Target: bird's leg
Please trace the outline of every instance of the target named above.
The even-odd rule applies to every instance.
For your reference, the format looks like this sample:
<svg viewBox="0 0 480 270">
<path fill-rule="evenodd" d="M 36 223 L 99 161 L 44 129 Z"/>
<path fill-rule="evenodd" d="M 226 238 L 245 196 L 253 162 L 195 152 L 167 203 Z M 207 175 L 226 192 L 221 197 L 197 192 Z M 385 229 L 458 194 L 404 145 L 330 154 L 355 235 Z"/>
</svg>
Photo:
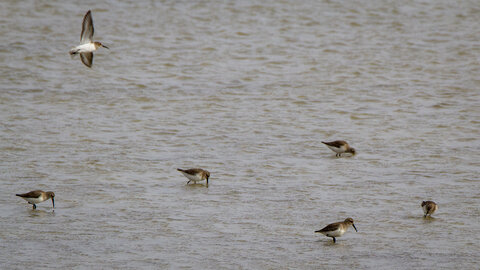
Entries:
<svg viewBox="0 0 480 270">
<path fill-rule="evenodd" d="M 36 209 L 36 205 L 34 203 L 33 205 L 33 209 Z"/>
<path fill-rule="evenodd" d="M 333 238 L 333 242 L 336 243 L 336 241 L 335 237 L 331 237 Z"/>
</svg>

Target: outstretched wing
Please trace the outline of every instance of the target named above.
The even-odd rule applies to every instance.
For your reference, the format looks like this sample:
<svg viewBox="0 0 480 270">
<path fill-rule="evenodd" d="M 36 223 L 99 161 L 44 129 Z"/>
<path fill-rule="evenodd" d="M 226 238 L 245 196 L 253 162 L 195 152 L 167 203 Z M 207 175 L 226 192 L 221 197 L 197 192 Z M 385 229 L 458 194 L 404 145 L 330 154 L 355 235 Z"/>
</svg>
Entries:
<svg viewBox="0 0 480 270">
<path fill-rule="evenodd" d="M 87 53 L 80 53 L 81 60 L 87 67 L 91 68 L 93 61 L 93 53 L 89 52 Z"/>
<path fill-rule="evenodd" d="M 94 32 L 93 22 L 92 18 L 91 11 L 89 10 L 84 17 L 82 25 L 81 39 L 80 40 L 82 44 L 92 42 L 92 40 Z"/>
</svg>

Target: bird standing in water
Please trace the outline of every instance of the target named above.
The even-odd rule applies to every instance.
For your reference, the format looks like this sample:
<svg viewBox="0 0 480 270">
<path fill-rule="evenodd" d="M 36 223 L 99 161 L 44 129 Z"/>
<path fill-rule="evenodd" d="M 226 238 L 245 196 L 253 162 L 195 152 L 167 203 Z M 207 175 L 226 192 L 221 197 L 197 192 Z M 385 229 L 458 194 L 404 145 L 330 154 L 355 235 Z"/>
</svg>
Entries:
<svg viewBox="0 0 480 270">
<path fill-rule="evenodd" d="M 431 217 L 432 214 L 438 209 L 438 205 L 435 202 L 431 201 L 423 201 L 421 205 L 424 212 L 424 218 L 428 217 L 427 216 L 427 215 Z"/>
<path fill-rule="evenodd" d="M 354 229 L 358 232 L 357 228 L 355 227 L 354 222 L 352 218 L 348 218 L 342 222 L 338 222 L 327 225 L 327 226 L 320 230 L 315 231 L 315 233 L 321 233 L 329 237 L 333 237 L 333 242 L 336 243 L 336 237 L 339 237 L 343 235 L 347 230 L 350 225 L 354 227 Z"/>
<path fill-rule="evenodd" d="M 40 203 L 47 200 L 51 198 L 53 207 L 54 209 L 54 199 L 55 195 L 54 192 L 49 191 L 45 192 L 41 190 L 35 190 L 30 192 L 22 194 L 16 194 L 16 196 L 18 196 L 22 198 L 28 202 L 28 203 L 33 205 L 33 209 L 36 209 L 36 204 Z"/>
<path fill-rule="evenodd" d="M 340 140 L 336 140 L 338 141 L 326 142 L 321 141 L 324 144 L 333 151 L 335 152 L 337 157 L 340 157 L 342 153 L 350 153 L 354 156 L 356 152 L 354 148 L 350 147 L 349 145 L 346 141 Z"/>
<path fill-rule="evenodd" d="M 197 181 L 201 181 L 206 180 L 206 183 L 208 187 L 208 183 L 210 175 L 211 174 L 207 171 L 199 168 L 194 168 L 192 169 L 185 170 L 181 169 L 176 169 L 181 172 L 182 172 L 183 175 L 189 179 L 190 180 L 186 183 L 188 184 L 192 181 L 196 184 Z"/>
<path fill-rule="evenodd" d="M 108 47 L 99 42 L 92 41 L 94 33 L 94 28 L 92 18 L 91 11 L 89 10 L 84 17 L 82 25 L 82 30 L 81 34 L 80 45 L 73 48 L 69 51 L 70 55 L 73 57 L 78 54 L 80 54 L 81 61 L 88 67 L 91 68 L 93 61 L 93 52 L 97 50 L 99 47 L 103 47 L 109 49 Z"/>
</svg>

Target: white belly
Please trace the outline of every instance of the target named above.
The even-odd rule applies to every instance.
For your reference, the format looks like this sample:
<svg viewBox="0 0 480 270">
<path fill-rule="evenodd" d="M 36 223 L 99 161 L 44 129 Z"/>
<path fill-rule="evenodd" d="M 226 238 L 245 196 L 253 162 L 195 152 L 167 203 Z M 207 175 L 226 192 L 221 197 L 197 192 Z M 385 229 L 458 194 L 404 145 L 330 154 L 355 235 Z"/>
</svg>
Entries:
<svg viewBox="0 0 480 270">
<path fill-rule="evenodd" d="M 42 199 L 41 195 L 39 198 L 25 198 L 21 197 L 31 204 L 37 204 L 42 202 L 46 200 Z"/>
<path fill-rule="evenodd" d="M 92 52 L 96 50 L 96 48 L 94 44 L 92 43 L 85 43 L 87 44 L 82 44 L 77 46 L 71 50 L 77 53 L 81 53 Z"/>
<path fill-rule="evenodd" d="M 346 147 L 343 146 L 339 148 L 327 145 L 327 147 L 331 149 L 333 151 L 337 153 L 344 153 L 346 151 Z"/>
<path fill-rule="evenodd" d="M 204 179 L 203 180 L 197 175 L 191 175 L 184 172 L 181 173 L 190 180 L 195 182 L 199 181 L 203 181 Z"/>
<path fill-rule="evenodd" d="M 324 232 L 323 233 L 323 234 L 329 237 L 339 237 L 343 235 L 346 231 L 347 230 L 338 229 L 334 231 Z"/>
</svg>

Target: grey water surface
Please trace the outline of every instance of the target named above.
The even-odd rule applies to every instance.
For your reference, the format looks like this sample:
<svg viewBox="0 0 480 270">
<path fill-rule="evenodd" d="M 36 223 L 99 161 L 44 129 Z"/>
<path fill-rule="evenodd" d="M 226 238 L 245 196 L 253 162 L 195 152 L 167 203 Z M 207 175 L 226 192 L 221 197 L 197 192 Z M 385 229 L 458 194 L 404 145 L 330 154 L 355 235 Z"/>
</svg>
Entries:
<svg viewBox="0 0 480 270">
<path fill-rule="evenodd" d="M 417 0 L 407 1 L 374 0 L 370 1 L 136 1 L 23 1 L 3 0 L 0 7 L 0 269 L 147 269 L 478 269 L 480 249 L 480 5 L 478 1 Z M 96 51 L 92 70 L 67 54 L 69 49 L 79 44 L 82 18 L 91 8 L 95 27 L 95 38 L 111 48 Z M 352 216 L 359 231 L 350 230 L 336 242 L 313 231 Z M 50 201 L 39 204 L 36 211 L 15 194 L 37 189 L 56 192 L 54 212 Z M 210 185 L 186 185 L 187 179 L 175 169 L 198 167 L 211 171 Z M 346 139 L 359 154 L 339 158 L 319 141 Z M 431 219 L 424 219 L 420 205 L 423 200 L 434 200 L 440 207 Z"/>
</svg>

